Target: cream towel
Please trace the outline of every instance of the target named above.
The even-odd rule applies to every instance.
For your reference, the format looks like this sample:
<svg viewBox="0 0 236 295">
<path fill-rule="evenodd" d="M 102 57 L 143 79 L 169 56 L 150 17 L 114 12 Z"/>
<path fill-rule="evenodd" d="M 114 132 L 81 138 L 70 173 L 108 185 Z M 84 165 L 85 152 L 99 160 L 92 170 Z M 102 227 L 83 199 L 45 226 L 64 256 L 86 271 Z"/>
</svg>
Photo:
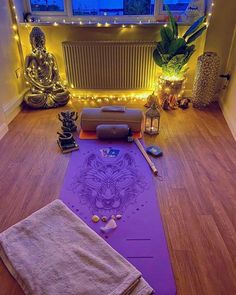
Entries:
<svg viewBox="0 0 236 295">
<path fill-rule="evenodd" d="M 0 234 L 0 255 L 3 261 L 11 273 L 23 289 L 26 295 L 130 295 L 146 295 L 152 293 L 152 289 L 143 279 L 140 272 L 127 261 L 72 212 L 60 201 L 56 200 Z"/>
</svg>

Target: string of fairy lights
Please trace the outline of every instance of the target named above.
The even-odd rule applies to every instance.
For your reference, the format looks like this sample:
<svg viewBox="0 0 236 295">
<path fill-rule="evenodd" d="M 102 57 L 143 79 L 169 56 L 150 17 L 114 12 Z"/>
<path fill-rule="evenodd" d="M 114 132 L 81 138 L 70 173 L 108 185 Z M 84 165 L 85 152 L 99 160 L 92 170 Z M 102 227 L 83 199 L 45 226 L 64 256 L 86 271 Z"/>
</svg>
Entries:
<svg viewBox="0 0 236 295">
<path fill-rule="evenodd" d="M 51 25 L 55 27 L 63 25 L 91 26 L 100 27 L 120 26 L 122 28 L 133 28 L 138 25 L 146 25 L 161 24 L 158 21 L 154 23 L 150 19 L 146 22 L 139 20 L 138 22 L 130 23 L 119 23 L 116 19 L 111 22 L 94 22 L 89 20 L 88 22 L 84 22 L 80 20 L 76 21 L 68 21 L 64 18 L 60 23 L 59 21 L 45 22 L 41 22 L 40 19 L 36 21 L 38 22 L 33 22 L 25 23 L 25 27 L 28 28 L 31 26 L 43 24 L 44 25 Z M 103 97 L 91 96 L 92 95 L 76 96 L 83 102 L 86 104 L 87 99 L 90 98 L 93 104 L 96 100 L 98 103 L 105 102 L 114 101 L 115 99 L 119 102 L 133 100 L 134 102 L 138 99 L 146 99 L 148 94 L 136 95 L 132 94 L 128 95 L 122 95 L 119 97 L 104 95 Z M 14 37 L 17 43 L 20 58 L 22 66 L 24 65 L 24 57 L 20 35 L 19 30 L 19 22 L 17 14 L 16 7 L 13 0 L 9 0 L 11 17 L 12 17 L 12 26 Z M 206 18 L 206 22 L 207 27 L 209 26 L 215 4 L 213 1 L 208 8 Z M 68 83 L 64 79 L 64 84 Z M 156 84 L 154 81 L 154 86 L 156 89 Z M 168 26 L 165 23 L 164 26 Z M 72 95 L 75 97 L 75 94 Z"/>
</svg>

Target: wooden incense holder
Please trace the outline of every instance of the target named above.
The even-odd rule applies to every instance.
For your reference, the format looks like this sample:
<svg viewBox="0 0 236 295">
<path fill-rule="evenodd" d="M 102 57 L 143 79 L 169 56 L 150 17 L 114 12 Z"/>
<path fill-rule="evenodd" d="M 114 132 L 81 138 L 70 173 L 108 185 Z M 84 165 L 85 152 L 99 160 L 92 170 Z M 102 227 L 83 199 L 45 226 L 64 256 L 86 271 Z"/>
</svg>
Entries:
<svg viewBox="0 0 236 295">
<path fill-rule="evenodd" d="M 134 141 L 137 146 L 141 152 L 148 163 L 151 169 L 154 174 L 155 175 L 157 176 L 158 175 L 158 171 L 155 166 L 155 165 L 151 160 L 146 152 L 144 148 L 140 142 L 136 137 L 134 140 Z"/>
</svg>

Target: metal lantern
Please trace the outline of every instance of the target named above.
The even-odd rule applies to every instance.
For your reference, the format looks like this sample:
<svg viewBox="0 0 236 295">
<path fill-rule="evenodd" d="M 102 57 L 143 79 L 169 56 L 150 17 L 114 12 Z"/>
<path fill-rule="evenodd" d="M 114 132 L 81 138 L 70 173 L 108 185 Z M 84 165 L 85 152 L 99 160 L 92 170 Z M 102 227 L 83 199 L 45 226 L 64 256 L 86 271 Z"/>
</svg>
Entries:
<svg viewBox="0 0 236 295">
<path fill-rule="evenodd" d="M 145 133 L 149 134 L 150 135 L 155 135 L 159 134 L 160 122 L 160 112 L 158 107 L 157 104 L 152 104 L 150 108 L 147 111 L 145 115 Z"/>
</svg>

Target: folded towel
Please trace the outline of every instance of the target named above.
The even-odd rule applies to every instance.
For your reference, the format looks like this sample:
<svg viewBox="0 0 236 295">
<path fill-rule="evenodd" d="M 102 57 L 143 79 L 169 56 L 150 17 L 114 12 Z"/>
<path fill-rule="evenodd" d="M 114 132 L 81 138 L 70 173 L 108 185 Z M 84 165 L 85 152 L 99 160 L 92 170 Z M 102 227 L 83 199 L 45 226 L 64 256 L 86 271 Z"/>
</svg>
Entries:
<svg viewBox="0 0 236 295">
<path fill-rule="evenodd" d="M 146 295 L 152 293 L 152 289 L 141 276 L 141 273 L 118 253 L 63 204 L 60 200 L 56 200 L 0 234 L 0 256 L 7 267 L 27 295 L 119 295 Z"/>
</svg>

